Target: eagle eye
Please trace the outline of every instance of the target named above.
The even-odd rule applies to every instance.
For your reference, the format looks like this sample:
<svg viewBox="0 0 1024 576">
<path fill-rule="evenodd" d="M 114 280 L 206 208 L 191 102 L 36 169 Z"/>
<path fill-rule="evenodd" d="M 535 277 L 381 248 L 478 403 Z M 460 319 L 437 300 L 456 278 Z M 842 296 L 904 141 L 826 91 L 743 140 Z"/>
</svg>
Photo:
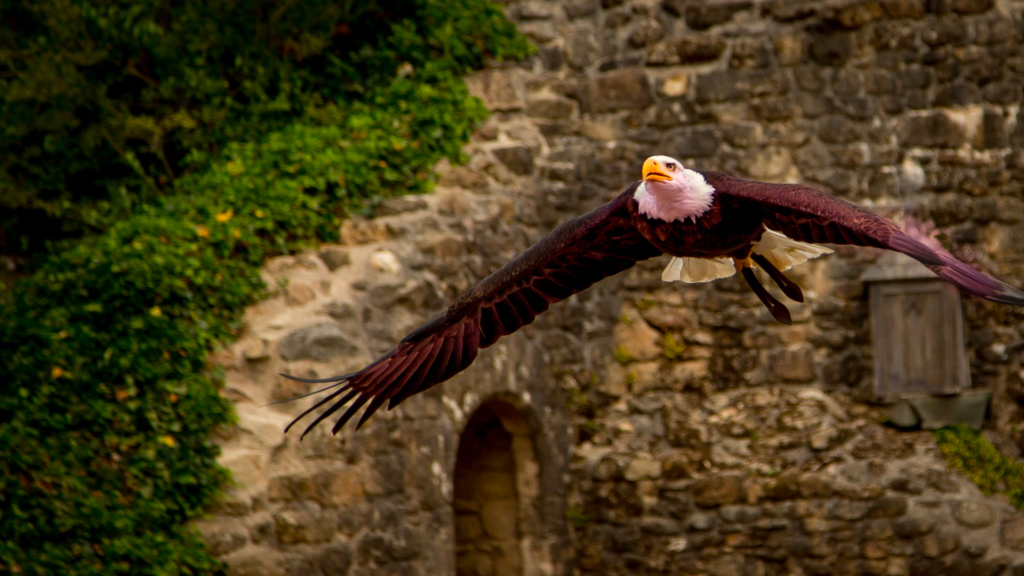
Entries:
<svg viewBox="0 0 1024 576">
<path fill-rule="evenodd" d="M 672 172 L 675 172 L 677 167 L 676 163 L 672 162 L 670 162 L 666 164 L 667 169 Z"/>
</svg>

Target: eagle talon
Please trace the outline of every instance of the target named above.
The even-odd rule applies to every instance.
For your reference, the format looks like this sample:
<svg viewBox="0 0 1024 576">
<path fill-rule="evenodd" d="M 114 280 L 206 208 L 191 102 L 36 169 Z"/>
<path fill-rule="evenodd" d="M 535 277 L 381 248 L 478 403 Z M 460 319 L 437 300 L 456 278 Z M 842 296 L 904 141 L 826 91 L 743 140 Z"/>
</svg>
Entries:
<svg viewBox="0 0 1024 576">
<path fill-rule="evenodd" d="M 795 283 L 789 279 L 763 255 L 759 254 L 752 254 L 751 257 L 758 267 L 765 271 L 772 279 L 787 297 L 793 301 L 802 303 L 804 299 L 801 288 Z"/>
<path fill-rule="evenodd" d="M 790 325 L 792 324 L 791 314 L 786 306 L 769 294 L 763 286 L 757 279 L 751 267 L 743 267 L 741 273 L 748 284 L 761 301 L 768 309 L 775 319 L 785 324 Z"/>
</svg>

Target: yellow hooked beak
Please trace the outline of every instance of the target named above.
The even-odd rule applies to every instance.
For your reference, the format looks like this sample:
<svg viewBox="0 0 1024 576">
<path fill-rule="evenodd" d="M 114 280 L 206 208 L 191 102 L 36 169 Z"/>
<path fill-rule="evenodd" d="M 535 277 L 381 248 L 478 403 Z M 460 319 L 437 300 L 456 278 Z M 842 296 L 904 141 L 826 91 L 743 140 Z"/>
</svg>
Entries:
<svg viewBox="0 0 1024 576">
<path fill-rule="evenodd" d="M 642 172 L 644 180 L 672 181 L 672 178 L 657 161 L 652 158 L 648 158 L 643 165 Z"/>
</svg>

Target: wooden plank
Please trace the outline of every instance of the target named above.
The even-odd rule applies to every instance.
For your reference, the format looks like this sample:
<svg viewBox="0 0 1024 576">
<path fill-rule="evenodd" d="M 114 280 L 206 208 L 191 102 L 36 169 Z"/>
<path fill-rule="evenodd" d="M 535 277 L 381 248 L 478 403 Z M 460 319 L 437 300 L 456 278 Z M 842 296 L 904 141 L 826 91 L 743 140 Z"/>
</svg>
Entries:
<svg viewBox="0 0 1024 576">
<path fill-rule="evenodd" d="M 921 393 L 940 394 L 954 393 L 969 387 L 969 373 L 964 346 L 963 323 L 958 290 L 944 282 L 912 280 L 903 282 L 888 282 L 872 284 L 870 288 L 872 333 L 875 359 L 875 391 L 879 398 L 889 398 Z"/>
</svg>

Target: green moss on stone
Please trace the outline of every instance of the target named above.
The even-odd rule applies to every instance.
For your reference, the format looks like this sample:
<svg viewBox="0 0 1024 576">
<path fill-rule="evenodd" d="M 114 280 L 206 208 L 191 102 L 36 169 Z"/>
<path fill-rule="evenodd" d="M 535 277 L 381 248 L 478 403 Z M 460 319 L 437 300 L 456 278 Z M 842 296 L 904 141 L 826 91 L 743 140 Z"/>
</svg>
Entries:
<svg viewBox="0 0 1024 576">
<path fill-rule="evenodd" d="M 1018 509 L 1024 510 L 1024 462 L 1004 455 L 980 432 L 962 424 L 936 430 L 934 434 L 940 449 L 947 458 L 948 463 L 968 477 L 986 494 L 1005 494 Z"/>
</svg>

